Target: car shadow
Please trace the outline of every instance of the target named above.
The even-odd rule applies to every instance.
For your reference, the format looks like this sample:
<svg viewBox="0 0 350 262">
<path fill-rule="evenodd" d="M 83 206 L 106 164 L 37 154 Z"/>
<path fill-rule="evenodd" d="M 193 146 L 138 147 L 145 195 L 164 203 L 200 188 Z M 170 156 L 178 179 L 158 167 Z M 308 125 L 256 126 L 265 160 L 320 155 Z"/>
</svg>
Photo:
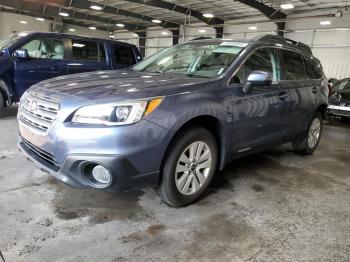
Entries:
<svg viewBox="0 0 350 262">
<path fill-rule="evenodd" d="M 18 109 L 18 105 L 14 105 L 14 106 L 7 107 L 2 111 L 0 113 L 0 120 L 3 119 L 11 119 L 16 118 Z"/>
</svg>

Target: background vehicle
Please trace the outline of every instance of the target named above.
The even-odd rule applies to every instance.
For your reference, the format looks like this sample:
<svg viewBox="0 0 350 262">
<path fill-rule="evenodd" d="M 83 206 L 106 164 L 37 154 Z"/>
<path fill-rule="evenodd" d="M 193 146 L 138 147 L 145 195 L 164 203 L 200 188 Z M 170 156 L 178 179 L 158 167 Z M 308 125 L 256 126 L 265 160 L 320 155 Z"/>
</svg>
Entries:
<svg viewBox="0 0 350 262">
<path fill-rule="evenodd" d="M 329 95 L 332 95 L 334 86 L 339 80 L 334 78 L 329 78 L 331 79 L 328 79 Z"/>
<path fill-rule="evenodd" d="M 172 206 L 188 205 L 198 199 L 210 184 L 216 170 L 222 170 L 230 160 L 291 141 L 296 152 L 302 154 L 312 154 L 317 147 L 322 133 L 322 116 L 327 108 L 328 90 L 322 67 L 307 46 L 275 36 L 265 36 L 252 41 L 223 40 L 219 39 L 193 41 L 166 49 L 127 70 L 80 74 L 48 80 L 34 86 L 25 93 L 21 100 L 19 114 L 20 141 L 19 146 L 23 153 L 41 169 L 72 186 L 97 188 L 112 191 L 122 191 L 141 188 L 147 185 L 156 186 L 163 201 Z M 47 111 L 52 112 L 47 121 L 42 121 L 42 115 L 47 115 Z"/>
<path fill-rule="evenodd" d="M 65 34 L 51 33 L 23 32 L 11 36 L 4 40 L 0 41 L 0 112 L 7 104 L 9 105 L 14 102 L 18 102 L 24 91 L 34 84 L 47 79 L 59 76 L 83 72 L 103 70 L 120 69 L 128 67 L 136 63 L 141 60 L 141 56 L 136 46 L 129 44 L 116 41 L 76 36 Z"/>
<path fill-rule="evenodd" d="M 350 78 L 347 78 L 340 81 L 334 86 L 333 93 L 329 100 L 329 106 L 327 112 L 329 117 L 330 116 L 334 116 L 345 117 L 349 118 L 350 116 Z"/>
</svg>

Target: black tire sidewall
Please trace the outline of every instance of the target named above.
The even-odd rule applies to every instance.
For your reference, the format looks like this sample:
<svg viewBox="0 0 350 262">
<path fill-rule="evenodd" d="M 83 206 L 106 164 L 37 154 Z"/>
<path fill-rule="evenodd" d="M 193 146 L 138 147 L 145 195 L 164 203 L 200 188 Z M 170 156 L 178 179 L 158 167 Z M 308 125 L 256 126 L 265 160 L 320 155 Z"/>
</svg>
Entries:
<svg viewBox="0 0 350 262">
<path fill-rule="evenodd" d="M 169 151 L 164 166 L 162 174 L 162 179 L 161 183 L 167 192 L 167 195 L 170 201 L 172 206 L 184 206 L 192 203 L 198 199 L 208 187 L 215 173 L 217 164 L 218 156 L 218 152 L 217 145 L 215 139 L 211 133 L 203 128 L 199 127 L 197 128 L 192 128 L 183 132 L 176 138 Z M 212 167 L 207 179 L 205 183 L 199 191 L 192 195 L 187 196 L 180 193 L 177 188 L 175 180 L 175 171 L 177 163 L 179 158 L 183 152 L 189 145 L 196 141 L 201 141 L 206 143 L 209 147 L 211 151 L 212 155 Z"/>
<path fill-rule="evenodd" d="M 0 113 L 5 107 L 6 103 L 5 102 L 5 98 L 2 92 L 0 90 Z"/>
</svg>

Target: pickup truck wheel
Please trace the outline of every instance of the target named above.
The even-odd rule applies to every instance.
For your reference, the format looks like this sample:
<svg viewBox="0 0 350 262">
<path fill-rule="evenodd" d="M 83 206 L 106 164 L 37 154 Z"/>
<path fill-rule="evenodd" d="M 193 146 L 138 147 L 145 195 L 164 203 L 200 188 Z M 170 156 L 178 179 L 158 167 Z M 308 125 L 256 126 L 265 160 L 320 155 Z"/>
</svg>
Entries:
<svg viewBox="0 0 350 262">
<path fill-rule="evenodd" d="M 171 145 L 164 163 L 162 170 L 162 174 L 161 181 L 157 189 L 159 195 L 163 202 L 174 207 L 179 207 L 191 204 L 199 198 L 208 187 L 213 177 L 216 170 L 217 158 L 217 147 L 215 139 L 209 131 L 201 127 L 194 127 L 185 131 L 178 135 Z"/>
<path fill-rule="evenodd" d="M 5 108 L 6 104 L 6 102 L 4 96 L 0 90 L 0 112 Z"/>
<path fill-rule="evenodd" d="M 320 112 L 316 112 L 313 117 L 310 123 L 306 134 L 301 138 L 300 138 L 292 143 L 294 149 L 296 153 L 305 155 L 312 154 L 316 149 L 320 141 L 323 129 L 323 120 L 322 116 Z"/>
</svg>

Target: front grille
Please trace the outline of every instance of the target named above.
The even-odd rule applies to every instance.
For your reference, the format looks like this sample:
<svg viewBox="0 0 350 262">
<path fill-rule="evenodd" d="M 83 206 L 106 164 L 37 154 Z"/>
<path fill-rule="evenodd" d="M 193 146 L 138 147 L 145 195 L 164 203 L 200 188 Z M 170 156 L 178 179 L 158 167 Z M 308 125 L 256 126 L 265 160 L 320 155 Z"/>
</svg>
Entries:
<svg viewBox="0 0 350 262">
<path fill-rule="evenodd" d="M 33 153 L 39 158 L 49 164 L 54 171 L 58 171 L 60 169 L 60 165 L 51 154 L 40 148 L 36 146 L 27 140 L 22 137 L 21 138 L 21 142 Z"/>
<path fill-rule="evenodd" d="M 56 118 L 59 108 L 59 102 L 47 97 L 37 94 L 33 92 L 29 92 L 24 94 L 21 100 L 19 110 L 19 120 L 24 124 L 34 130 L 42 134 L 46 133 Z"/>
</svg>

